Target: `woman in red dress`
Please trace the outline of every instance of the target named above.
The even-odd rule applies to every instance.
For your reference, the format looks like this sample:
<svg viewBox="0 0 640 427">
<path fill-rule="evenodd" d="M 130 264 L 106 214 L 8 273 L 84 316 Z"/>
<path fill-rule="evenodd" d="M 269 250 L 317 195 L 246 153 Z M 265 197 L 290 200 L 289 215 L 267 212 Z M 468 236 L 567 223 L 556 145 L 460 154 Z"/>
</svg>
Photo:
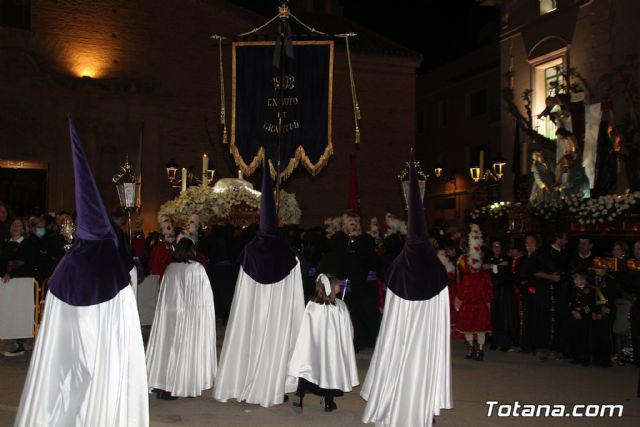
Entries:
<svg viewBox="0 0 640 427">
<path fill-rule="evenodd" d="M 464 334 L 468 352 L 465 358 L 482 361 L 484 357 L 484 348 L 486 333 L 492 330 L 490 308 L 493 294 L 491 278 L 487 272 L 481 269 L 482 263 L 481 247 L 482 243 L 482 235 L 479 228 L 476 224 L 472 224 L 469 236 L 469 251 L 463 264 L 462 278 L 457 288 L 457 294 L 455 298 L 455 306 L 458 313 L 456 329 Z M 477 343 L 473 341 L 475 334 L 477 338 Z"/>
</svg>

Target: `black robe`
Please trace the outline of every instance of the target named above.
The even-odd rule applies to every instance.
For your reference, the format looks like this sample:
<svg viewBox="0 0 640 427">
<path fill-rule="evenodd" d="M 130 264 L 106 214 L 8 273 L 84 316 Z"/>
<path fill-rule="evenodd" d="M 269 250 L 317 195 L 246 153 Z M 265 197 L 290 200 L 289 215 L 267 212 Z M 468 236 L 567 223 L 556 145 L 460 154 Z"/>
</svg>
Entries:
<svg viewBox="0 0 640 427">
<path fill-rule="evenodd" d="M 566 309 L 569 302 L 569 297 L 573 283 L 569 270 L 569 258 L 565 250 L 559 251 L 550 246 L 549 251 L 549 256 L 552 270 L 561 275 L 561 281 L 551 285 L 552 297 L 552 306 L 553 310 L 552 317 L 552 328 L 551 347 L 554 351 L 567 355 L 569 347 L 568 325 L 570 320 L 569 314 Z"/>
<path fill-rule="evenodd" d="M 542 272 L 548 274 L 553 273 L 553 266 L 549 258 L 542 250 L 538 249 L 525 259 L 525 275 L 527 284 L 524 288 L 523 296 L 524 300 L 524 308 L 523 345 L 535 353 L 538 350 L 545 350 L 550 348 L 552 337 L 552 312 L 553 308 L 552 291 L 552 284 L 548 280 L 536 277 L 536 273 Z"/>
<path fill-rule="evenodd" d="M 516 343 L 518 332 L 518 309 L 513 278 L 511 271 L 511 261 L 505 257 L 493 257 L 485 261 L 489 264 L 493 264 L 497 265 L 497 274 L 492 270 L 489 271 L 493 285 L 493 300 L 491 306 L 492 328 L 491 348 L 495 348 L 499 347 L 505 351 Z M 504 262 L 508 262 L 509 266 L 503 266 L 499 264 Z"/>
</svg>

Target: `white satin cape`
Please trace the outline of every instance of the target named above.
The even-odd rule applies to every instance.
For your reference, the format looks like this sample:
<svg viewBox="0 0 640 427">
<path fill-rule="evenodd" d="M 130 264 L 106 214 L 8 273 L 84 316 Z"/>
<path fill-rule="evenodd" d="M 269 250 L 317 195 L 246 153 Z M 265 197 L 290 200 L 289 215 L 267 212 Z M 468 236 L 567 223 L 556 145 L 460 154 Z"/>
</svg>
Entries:
<svg viewBox="0 0 640 427">
<path fill-rule="evenodd" d="M 43 318 L 31 360 L 14 426 L 24 427 L 80 427 L 149 426 L 148 395 L 143 343 L 134 293 L 131 286 L 126 286 L 111 300 L 91 306 L 72 306 L 62 301 L 49 292 L 46 298 Z"/>
<path fill-rule="evenodd" d="M 221 354 L 218 376 L 214 390 L 214 398 L 224 402 L 231 398 L 267 407 L 283 403 L 285 393 L 289 393 L 297 390 L 297 379 L 287 375 L 287 369 L 304 314 L 304 299 L 300 266 L 298 262 L 289 275 L 279 282 L 272 284 L 260 284 L 247 275 L 241 267 L 238 279 Z"/>
<path fill-rule="evenodd" d="M 189 263 L 170 263 L 163 276 L 148 345 L 146 358 L 150 389 L 156 388 L 170 392 L 174 396 L 200 396 L 203 390 L 212 388 L 215 379 L 217 366 L 216 355 L 216 332 L 214 303 L 211 285 L 204 267 L 198 261 Z"/>
<path fill-rule="evenodd" d="M 362 419 L 365 423 L 375 422 L 377 426 L 394 427 L 431 427 L 433 415 L 439 415 L 441 409 L 449 409 L 453 408 L 452 395 L 450 346 L 449 301 L 448 287 L 445 287 L 439 294 L 429 300 L 421 301 L 409 301 L 396 296 L 389 288 L 387 292 L 384 313 L 379 334 L 368 372 L 360 394 L 367 402 Z"/>
<path fill-rule="evenodd" d="M 309 302 L 306 307 L 302 324 L 289 365 L 288 374 L 293 377 L 301 377 L 314 384 L 325 389 L 338 389 L 348 393 L 359 384 L 353 341 L 353 328 L 347 306 L 343 301 L 337 299 L 335 305 L 327 305 Z"/>
</svg>

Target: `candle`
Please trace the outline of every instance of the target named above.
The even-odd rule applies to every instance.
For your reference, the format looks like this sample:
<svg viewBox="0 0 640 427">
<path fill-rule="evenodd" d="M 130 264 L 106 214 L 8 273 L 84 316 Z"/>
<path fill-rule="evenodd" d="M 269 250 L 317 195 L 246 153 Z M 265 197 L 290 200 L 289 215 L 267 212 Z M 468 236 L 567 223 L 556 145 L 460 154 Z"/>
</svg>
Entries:
<svg viewBox="0 0 640 427">
<path fill-rule="evenodd" d="M 521 150 L 521 169 L 520 173 L 525 176 L 529 172 L 527 167 L 528 163 L 528 143 L 522 143 Z"/>
<path fill-rule="evenodd" d="M 186 168 L 182 168 L 181 173 L 181 192 L 185 192 L 187 188 L 187 170 Z"/>
<path fill-rule="evenodd" d="M 208 161 L 208 157 L 205 153 L 202 158 L 202 186 L 206 187 L 208 185 L 207 178 Z"/>
<path fill-rule="evenodd" d="M 485 154 L 484 150 L 480 150 L 479 153 L 479 163 L 480 173 L 482 174 L 484 171 L 484 158 Z"/>
<path fill-rule="evenodd" d="M 243 179 L 243 175 L 241 170 L 238 170 L 238 179 Z"/>
</svg>

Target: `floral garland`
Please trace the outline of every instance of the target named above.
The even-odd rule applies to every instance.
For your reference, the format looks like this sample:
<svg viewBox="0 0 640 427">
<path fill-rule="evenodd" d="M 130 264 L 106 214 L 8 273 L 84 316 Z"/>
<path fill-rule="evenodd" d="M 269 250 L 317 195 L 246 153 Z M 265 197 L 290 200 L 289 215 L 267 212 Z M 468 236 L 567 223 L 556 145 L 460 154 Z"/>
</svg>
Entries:
<svg viewBox="0 0 640 427">
<path fill-rule="evenodd" d="M 247 187 L 240 187 L 222 190 L 210 187 L 192 186 L 175 198 L 161 205 L 158 213 L 159 223 L 162 216 L 169 216 L 175 224 L 186 224 L 191 214 L 198 213 L 201 222 L 207 222 L 211 217 L 228 218 L 233 206 L 245 206 L 257 210 L 260 204 L 260 192 Z M 281 190 L 280 195 L 279 219 L 285 224 L 300 224 L 301 212 L 294 194 Z"/>
<path fill-rule="evenodd" d="M 502 218 L 506 215 L 512 210 L 521 204 L 517 202 L 503 201 L 501 202 L 496 202 L 486 206 L 481 207 L 471 211 L 470 216 L 471 219 L 474 220 L 485 217 L 495 220 Z"/>
</svg>

